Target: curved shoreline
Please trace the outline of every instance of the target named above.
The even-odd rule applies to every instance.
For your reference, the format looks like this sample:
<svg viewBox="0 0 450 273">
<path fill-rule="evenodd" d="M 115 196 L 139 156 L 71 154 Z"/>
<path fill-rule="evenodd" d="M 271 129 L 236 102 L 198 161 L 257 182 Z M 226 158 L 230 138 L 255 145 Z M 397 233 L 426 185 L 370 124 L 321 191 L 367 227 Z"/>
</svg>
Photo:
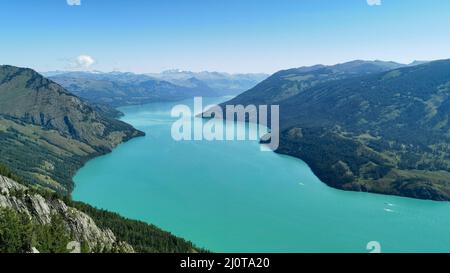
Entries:
<svg viewBox="0 0 450 273">
<path fill-rule="evenodd" d="M 443 251 L 441 243 L 450 240 L 440 228 L 450 223 L 441 216 L 450 212 L 450 207 L 446 203 L 425 201 L 395 196 L 337 190 L 328 186 L 318 179 L 305 162 L 295 157 L 273 153 L 260 153 L 258 143 L 226 143 L 190 142 L 174 143 L 164 135 L 170 134 L 170 120 L 163 118 L 166 114 L 157 105 L 131 109 L 124 119 L 152 134 L 120 146 L 108 155 L 89 162 L 78 174 L 76 194 L 77 199 L 117 212 L 128 217 L 151 223 L 216 252 L 365 252 L 366 240 L 380 239 L 386 245 L 386 251 L 399 252 L 407 248 L 422 251 Z M 411 240 L 410 226 L 433 239 L 426 243 L 419 237 Z M 394 242 L 402 242 L 401 246 Z"/>
</svg>

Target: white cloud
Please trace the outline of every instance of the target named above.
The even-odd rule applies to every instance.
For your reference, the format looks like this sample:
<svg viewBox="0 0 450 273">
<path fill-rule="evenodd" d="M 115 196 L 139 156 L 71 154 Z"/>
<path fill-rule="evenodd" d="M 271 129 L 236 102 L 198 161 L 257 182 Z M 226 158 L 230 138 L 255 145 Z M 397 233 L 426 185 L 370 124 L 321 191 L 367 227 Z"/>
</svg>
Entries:
<svg viewBox="0 0 450 273">
<path fill-rule="evenodd" d="M 73 6 L 80 6 L 81 4 L 81 0 L 66 0 L 68 5 Z"/>
<path fill-rule="evenodd" d="M 74 66 L 78 68 L 82 68 L 87 69 L 89 68 L 96 62 L 94 58 L 90 56 L 86 55 L 80 55 L 75 59 Z"/>
<path fill-rule="evenodd" d="M 380 6 L 382 4 L 382 0 L 367 0 L 367 4 L 371 6 Z"/>
</svg>

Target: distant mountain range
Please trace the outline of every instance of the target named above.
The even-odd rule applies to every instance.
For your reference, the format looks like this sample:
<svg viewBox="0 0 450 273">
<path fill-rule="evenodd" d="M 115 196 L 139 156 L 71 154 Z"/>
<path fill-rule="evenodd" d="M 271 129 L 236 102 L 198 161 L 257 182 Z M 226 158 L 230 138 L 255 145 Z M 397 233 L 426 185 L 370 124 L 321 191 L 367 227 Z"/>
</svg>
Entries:
<svg viewBox="0 0 450 273">
<path fill-rule="evenodd" d="M 398 195 L 423 199 L 450 200 L 450 127 L 449 123 L 450 109 L 450 60 L 445 60 L 404 65 L 388 62 L 377 62 L 357 61 L 331 66 L 317 66 L 292 69 L 278 72 L 253 88 L 225 104 L 280 104 L 281 144 L 277 152 L 294 156 L 305 160 L 322 181 L 335 188 Z"/>
<path fill-rule="evenodd" d="M 169 70 L 156 74 L 146 74 L 154 78 L 171 82 L 178 85 L 185 86 L 190 86 L 189 81 L 192 79 L 196 79 L 203 82 L 221 96 L 230 95 L 237 95 L 253 87 L 268 77 L 269 75 L 261 73 L 234 74 L 215 72 L 194 72 L 178 70 Z"/>
<path fill-rule="evenodd" d="M 174 101 L 192 98 L 196 96 L 210 97 L 214 97 L 241 93 L 254 86 L 268 76 L 260 74 L 244 74 L 232 75 L 223 73 L 209 72 L 203 72 L 199 73 L 175 71 L 167 71 L 160 74 L 150 74 L 146 75 L 129 73 L 113 72 L 109 73 L 93 72 L 55 72 L 43 73 L 74 94 L 93 103 L 105 104 L 115 107 L 129 105 L 133 105 L 164 101 Z"/>
</svg>

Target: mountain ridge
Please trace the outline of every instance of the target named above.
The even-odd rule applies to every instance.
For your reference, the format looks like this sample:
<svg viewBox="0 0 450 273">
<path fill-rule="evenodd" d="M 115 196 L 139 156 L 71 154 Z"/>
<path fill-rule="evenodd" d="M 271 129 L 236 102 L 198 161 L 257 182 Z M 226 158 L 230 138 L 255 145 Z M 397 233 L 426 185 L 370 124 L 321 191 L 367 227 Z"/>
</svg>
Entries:
<svg viewBox="0 0 450 273">
<path fill-rule="evenodd" d="M 155 102 L 168 101 L 175 101 L 193 98 L 194 96 L 212 97 L 216 97 L 240 93 L 257 84 L 261 80 L 267 76 L 263 74 L 233 74 L 213 72 L 200 72 L 198 73 L 186 71 L 172 70 L 160 73 L 138 74 L 127 72 L 110 72 L 106 73 L 100 72 L 74 71 L 70 72 L 49 72 L 44 74 L 49 75 L 50 79 L 61 85 L 74 94 L 93 103 L 97 103 L 114 107 L 130 105 L 137 105 Z"/>
<path fill-rule="evenodd" d="M 320 64 L 316 65 L 282 70 L 275 73 L 251 89 L 239 95 L 226 103 L 235 104 L 236 101 L 238 104 L 275 104 L 298 94 L 314 86 L 325 82 L 337 80 L 385 71 L 395 68 L 404 67 L 405 65 L 393 62 L 357 60 L 329 66 Z"/>
<path fill-rule="evenodd" d="M 97 103 L 117 107 L 131 105 L 137 105 L 155 102 L 181 100 L 197 96 L 216 96 L 217 94 L 208 86 L 199 81 L 189 81 L 189 85 L 181 86 L 170 82 L 144 75 L 129 73 L 100 73 L 78 72 L 70 72 L 51 76 L 49 78 L 58 83 L 74 94 L 92 103 Z"/>
<path fill-rule="evenodd" d="M 167 70 L 160 73 L 151 73 L 145 74 L 152 77 L 172 82 L 176 84 L 183 85 L 189 78 L 195 78 L 205 83 L 220 96 L 236 95 L 245 91 L 254 86 L 269 76 L 263 73 L 236 73 L 236 74 L 221 72 L 215 72 L 205 71 L 197 72 L 178 70 L 174 70 Z"/>
</svg>

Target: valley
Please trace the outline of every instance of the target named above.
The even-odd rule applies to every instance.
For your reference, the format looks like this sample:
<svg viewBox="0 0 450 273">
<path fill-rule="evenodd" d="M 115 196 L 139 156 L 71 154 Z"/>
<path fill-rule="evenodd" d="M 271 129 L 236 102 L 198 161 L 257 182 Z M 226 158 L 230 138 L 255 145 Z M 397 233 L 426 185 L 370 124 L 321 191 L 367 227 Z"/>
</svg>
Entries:
<svg viewBox="0 0 450 273">
<path fill-rule="evenodd" d="M 440 216 L 449 212 L 448 204 L 375 194 L 379 193 L 442 201 L 448 200 L 447 140 L 448 122 L 448 60 L 416 65 L 404 65 L 388 62 L 355 61 L 330 67 L 318 66 L 278 72 L 238 97 L 204 97 L 203 105 L 248 105 L 252 103 L 280 104 L 280 146 L 276 153 L 262 153 L 259 139 L 203 139 L 199 141 L 177 141 L 171 137 L 172 124 L 177 120 L 171 114 L 172 108 L 179 104 L 191 106 L 194 111 L 179 121 L 188 125 L 204 122 L 198 116 L 202 111 L 192 98 L 180 101 L 147 103 L 145 98 L 130 103 L 108 103 L 86 98 L 80 99 L 59 85 L 29 69 L 3 66 L 0 88 L 2 101 L 0 120 L 1 162 L 12 169 L 13 177 L 47 197 L 47 188 L 60 195 L 61 200 L 71 195 L 76 201 L 68 199 L 67 203 L 88 214 L 100 228 L 108 229 L 138 252 L 194 252 L 207 250 L 224 252 L 366 252 L 366 243 L 379 240 L 386 252 L 424 251 L 429 252 L 444 251 L 449 238 L 440 236 L 439 240 L 424 241 L 422 237 L 410 240 L 418 230 L 421 234 L 446 233 L 441 229 L 449 224 Z M 230 126 L 239 133 L 258 129 L 247 124 L 244 115 L 237 121 L 219 121 L 225 131 Z M 165 245 L 164 240 L 174 240 L 181 245 Z M 121 81 L 131 81 L 134 76 L 126 74 Z M 163 232 L 148 222 L 175 234 Z M 163 239 L 155 245 L 155 236 Z M 109 245 L 103 251 L 113 251 Z M 123 233 L 125 226 L 130 232 Z"/>
<path fill-rule="evenodd" d="M 87 0 L 0 1 L 0 212 L 0 254 L 65 253 L 118 254 L 147 254 L 141 255 L 97 255 L 71 255 L 64 264 L 85 267 L 78 257 L 82 256 L 118 270 L 120 264 L 130 271 L 135 267 L 173 271 L 244 271 L 287 272 L 308 262 L 318 265 L 307 253 L 450 253 L 450 44 L 450 1 L 391 0 L 312 1 L 234 0 L 96 1 Z M 51 265 L 62 257 L 33 254 L 31 264 L 21 254 L 13 265 Z M 329 255 L 324 259 L 335 271 L 346 255 Z M 122 261 L 131 257 L 144 263 Z M 382 268 L 383 263 L 367 261 Z M 333 256 L 341 262 L 329 262 Z"/>
</svg>

